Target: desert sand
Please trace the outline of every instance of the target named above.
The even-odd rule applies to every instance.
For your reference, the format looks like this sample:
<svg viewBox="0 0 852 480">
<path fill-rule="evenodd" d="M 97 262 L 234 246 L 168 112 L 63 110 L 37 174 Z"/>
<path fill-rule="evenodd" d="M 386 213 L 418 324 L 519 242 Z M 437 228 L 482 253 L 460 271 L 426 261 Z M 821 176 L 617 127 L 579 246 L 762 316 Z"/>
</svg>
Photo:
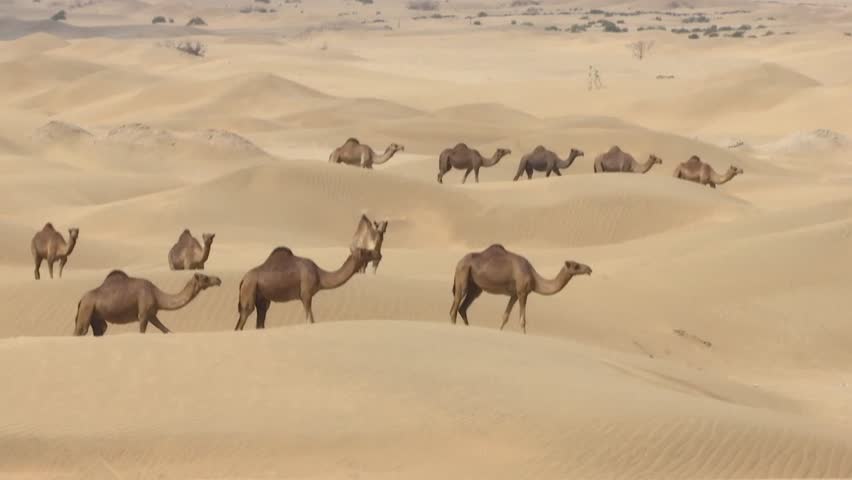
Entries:
<svg viewBox="0 0 852 480">
<path fill-rule="evenodd" d="M 852 161 L 852 63 L 852 7 L 842 2 L 814 3 L 638 0 L 634 2 L 440 2 L 436 11 L 411 11 L 403 0 L 264 2 L 128 0 L 56 1 L 0 1 L 0 460 L 0 478 L 103 478 L 474 479 L 847 478 L 852 476 Z M 381 266 L 313 299 L 316 324 L 307 324 L 299 302 L 272 304 L 264 330 L 235 331 L 239 279 L 281 245 L 331 271 L 342 264 L 361 213 L 389 221 Z M 77 301 L 115 268 L 150 280 L 167 292 L 178 292 L 193 272 L 169 270 L 167 254 L 183 229 L 217 234 L 204 271 L 223 280 L 182 309 L 158 315 L 174 334 L 138 333 L 138 324 L 111 325 L 105 336 L 72 337 Z M 449 324 L 454 265 L 462 256 L 495 243 L 526 256 L 543 276 L 552 278 L 567 259 L 591 265 L 593 275 L 575 278 L 556 296 L 530 295 L 526 335 L 521 334 L 516 309 L 505 330 L 497 330 L 507 297 L 483 294 L 470 310 L 471 326 Z M 48 221 L 67 238 L 69 228 L 80 228 L 79 240 L 61 278 L 34 280 L 29 240 Z M 489 156 L 499 147 L 513 153 L 461 185 L 462 171 L 452 170 L 437 184 L 438 154 L 461 141 Z M 559 176 L 512 180 L 521 157 L 540 144 L 565 157 L 572 147 L 586 152 Z M 382 152 L 393 141 L 406 149 L 373 170 L 327 163 L 330 151 L 352 136 Z M 592 174 L 594 158 L 616 144 L 642 162 L 652 153 L 664 160 L 645 174 Z M 745 173 L 714 189 L 671 177 L 676 166 L 695 154 L 722 174 L 733 164 Z M 185 41 L 202 42 L 205 54 L 196 57 L 174 48 Z M 643 60 L 632 55 L 629 43 L 655 42 Z M 600 25 L 570 29 L 605 19 L 628 32 L 603 32 Z M 589 65 L 600 71 L 601 88 L 588 88 Z M 208 25 L 185 26 L 196 15 Z M 159 14 L 175 23 L 151 24 Z M 67 20 L 49 20 L 61 8 Z"/>
</svg>

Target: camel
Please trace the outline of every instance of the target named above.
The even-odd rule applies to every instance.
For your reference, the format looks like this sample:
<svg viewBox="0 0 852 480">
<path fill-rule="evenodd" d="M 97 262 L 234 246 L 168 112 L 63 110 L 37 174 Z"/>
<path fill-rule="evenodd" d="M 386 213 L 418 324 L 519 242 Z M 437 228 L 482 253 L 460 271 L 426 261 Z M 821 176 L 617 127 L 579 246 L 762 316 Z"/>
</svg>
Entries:
<svg viewBox="0 0 852 480">
<path fill-rule="evenodd" d="M 312 299 L 319 291 L 338 288 L 347 282 L 371 258 L 368 251 L 356 248 L 348 257 L 340 268 L 331 272 L 321 269 L 310 259 L 294 255 L 290 249 L 282 246 L 274 249 L 262 264 L 249 270 L 240 281 L 238 308 L 239 318 L 234 330 L 242 330 L 249 315 L 257 309 L 256 328 L 262 330 L 265 326 L 265 319 L 271 302 L 286 302 L 298 299 L 302 302 L 308 323 L 314 323 L 312 308 Z"/>
<path fill-rule="evenodd" d="M 526 303 L 528 295 L 532 292 L 542 295 L 552 295 L 560 292 L 574 275 L 591 275 L 592 270 L 589 266 L 572 261 L 566 261 L 555 278 L 547 279 L 541 277 L 525 257 L 506 250 L 501 244 L 493 244 L 482 251 L 469 253 L 462 257 L 456 267 L 452 291 L 454 298 L 450 312 L 451 323 L 456 324 L 456 314 L 460 314 L 465 324 L 468 325 L 467 310 L 483 291 L 494 294 L 510 296 L 509 302 L 504 312 L 500 330 L 507 324 L 510 313 L 516 302 L 520 303 L 520 322 L 524 335 L 526 331 Z"/>
<path fill-rule="evenodd" d="M 171 294 L 164 292 L 147 279 L 130 277 L 122 270 L 113 270 L 105 278 L 100 286 L 85 293 L 78 303 L 74 335 L 83 336 L 87 334 L 91 325 L 94 336 L 103 336 L 107 329 L 107 323 L 118 324 L 127 324 L 138 321 L 140 333 L 145 333 L 149 322 L 165 334 L 171 331 L 156 317 L 159 310 L 171 311 L 181 309 L 190 302 L 202 291 L 208 288 L 221 285 L 221 281 L 218 277 L 195 273 L 179 293 Z"/>
<path fill-rule="evenodd" d="M 553 152 L 539 144 L 533 151 L 523 156 L 519 164 L 518 169 L 513 181 L 517 181 L 525 172 L 528 179 L 532 178 L 533 171 L 546 172 L 546 178 L 554 172 L 557 176 L 561 176 L 560 169 L 566 169 L 571 166 L 577 157 L 584 156 L 584 152 L 580 150 L 572 148 L 566 160 L 560 160 L 558 156 Z"/>
<path fill-rule="evenodd" d="M 76 245 L 79 232 L 79 228 L 69 228 L 69 235 L 67 243 L 60 233 L 55 230 L 52 223 L 48 222 L 44 226 L 41 231 L 37 232 L 31 241 L 31 251 L 35 264 L 34 276 L 36 280 L 40 280 L 40 267 L 43 260 L 47 260 L 48 268 L 51 280 L 53 277 L 53 267 L 55 262 L 59 260 L 59 277 L 62 277 L 63 270 L 68 260 L 68 256 L 72 253 Z"/>
<path fill-rule="evenodd" d="M 473 170 L 475 177 L 475 182 L 479 183 L 479 171 L 481 167 L 491 167 L 495 165 L 504 157 L 511 154 L 511 150 L 504 148 L 498 148 L 490 159 L 484 158 L 478 150 L 472 149 L 463 143 L 459 143 L 451 148 L 444 149 L 439 156 L 439 171 L 437 177 L 438 182 L 442 183 L 443 176 L 452 169 L 466 170 L 461 183 L 465 183 L 467 177 Z"/>
<path fill-rule="evenodd" d="M 374 164 L 384 164 L 399 151 L 404 151 L 404 146 L 392 143 L 388 146 L 383 154 L 379 155 L 369 146 L 365 144 L 361 144 L 358 139 L 351 137 L 346 140 L 342 146 L 334 149 L 329 158 L 329 163 L 341 163 L 349 165 L 358 166 L 367 169 L 372 169 Z"/>
<path fill-rule="evenodd" d="M 725 175 L 720 175 L 708 164 L 704 162 L 697 156 L 693 155 L 690 159 L 678 165 L 673 174 L 674 177 L 716 188 L 716 185 L 720 185 L 726 183 L 736 176 L 744 173 L 743 169 L 730 165 Z"/>
<path fill-rule="evenodd" d="M 168 259 L 171 270 L 203 270 L 205 264 L 209 257 L 212 243 L 216 234 L 208 233 L 203 233 L 202 235 L 204 246 L 202 247 L 198 240 L 193 237 L 188 229 L 184 229 L 180 235 L 177 242 L 171 248 L 168 255 Z"/>
<path fill-rule="evenodd" d="M 662 160 L 654 154 L 650 154 L 646 162 L 640 163 L 630 154 L 621 150 L 619 146 L 613 146 L 608 151 L 597 156 L 594 162 L 594 173 L 613 172 L 638 173 L 643 174 L 647 172 L 656 164 L 663 164 Z"/>
<path fill-rule="evenodd" d="M 363 213 L 357 227 L 350 244 L 350 252 L 354 252 L 358 249 L 362 249 L 369 252 L 370 258 L 363 265 L 359 273 L 365 273 L 367 264 L 372 261 L 374 275 L 376 272 L 379 264 L 382 258 L 381 249 L 388 223 L 388 220 L 378 221 L 372 221 Z"/>
</svg>

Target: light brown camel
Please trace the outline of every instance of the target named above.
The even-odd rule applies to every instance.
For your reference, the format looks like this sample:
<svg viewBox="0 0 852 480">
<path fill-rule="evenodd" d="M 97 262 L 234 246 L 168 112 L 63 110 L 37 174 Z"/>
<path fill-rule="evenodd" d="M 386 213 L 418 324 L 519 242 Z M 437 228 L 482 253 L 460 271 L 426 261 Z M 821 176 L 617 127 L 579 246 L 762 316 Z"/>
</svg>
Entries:
<svg viewBox="0 0 852 480">
<path fill-rule="evenodd" d="M 372 260 L 374 274 L 376 274 L 377 269 L 382 257 L 381 250 L 388 223 L 388 220 L 378 221 L 372 221 L 363 213 L 357 227 L 350 244 L 350 252 L 354 253 L 358 249 L 366 250 L 369 254 L 369 261 L 364 262 L 362 267 L 359 273 L 365 273 L 367 264 Z"/>
<path fill-rule="evenodd" d="M 744 173 L 743 169 L 732 165 L 728 169 L 724 175 L 720 175 L 708 164 L 704 162 L 697 156 L 693 155 L 690 159 L 677 166 L 673 175 L 674 177 L 716 188 L 716 185 L 720 185 L 726 183 L 736 176 Z"/>
<path fill-rule="evenodd" d="M 94 336 L 101 336 L 107 331 L 107 323 L 118 324 L 127 324 L 138 321 L 141 334 L 145 332 L 149 322 L 164 333 L 171 333 L 156 316 L 160 310 L 170 311 L 182 308 L 195 298 L 200 292 L 208 288 L 221 285 L 221 281 L 218 277 L 195 273 L 180 292 L 176 294 L 165 293 L 147 279 L 131 277 L 121 270 L 113 270 L 105 278 L 100 286 L 85 293 L 78 303 L 74 335 L 82 336 L 87 334 L 91 325 Z"/>
<path fill-rule="evenodd" d="M 383 154 L 379 155 L 368 145 L 360 143 L 358 139 L 351 137 L 345 141 L 343 145 L 334 149 L 329 158 L 329 163 L 341 163 L 349 165 L 358 166 L 371 170 L 374 164 L 376 165 L 385 163 L 399 151 L 404 151 L 404 146 L 392 143 L 388 146 Z"/>
<path fill-rule="evenodd" d="M 287 247 L 276 247 L 262 264 L 249 270 L 240 281 L 238 306 L 239 318 L 234 330 L 242 330 L 249 315 L 257 309 L 256 328 L 260 329 L 264 328 L 266 315 L 272 302 L 286 302 L 294 300 L 301 300 L 308 321 L 313 324 L 312 299 L 319 291 L 338 288 L 347 282 L 370 258 L 369 253 L 359 248 L 351 253 L 340 268 L 332 272 L 321 269 L 310 259 L 297 256 Z"/>
<path fill-rule="evenodd" d="M 613 172 L 638 173 L 643 174 L 647 172 L 656 164 L 663 164 L 662 159 L 651 153 L 645 163 L 640 163 L 630 154 L 621 150 L 619 146 L 613 146 L 608 151 L 597 156 L 594 162 L 594 173 Z"/>
<path fill-rule="evenodd" d="M 584 155 L 583 151 L 572 148 L 566 160 L 560 160 L 558 156 L 552 151 L 547 149 L 539 144 L 533 151 L 523 156 L 519 163 L 518 169 L 513 181 L 517 181 L 525 172 L 528 179 L 532 178 L 533 171 L 546 172 L 546 178 L 554 172 L 557 176 L 561 176 L 560 169 L 566 169 L 571 166 L 576 158 Z"/>
<path fill-rule="evenodd" d="M 69 228 L 69 235 L 67 243 L 60 233 L 55 230 L 52 223 L 48 222 L 44 226 L 41 231 L 37 232 L 31 241 L 31 251 L 35 265 L 34 276 L 36 280 L 40 280 L 40 267 L 43 260 L 47 260 L 48 268 L 51 280 L 53 277 L 53 267 L 55 262 L 59 260 L 59 277 L 61 277 L 69 256 L 73 251 L 76 245 L 79 232 L 79 228 Z"/>
<path fill-rule="evenodd" d="M 168 259 L 171 270 L 203 270 L 205 264 L 209 257 L 212 243 L 216 234 L 208 233 L 202 233 L 204 247 L 191 234 L 189 229 L 184 229 L 177 241 L 170 250 L 168 255 Z"/>
<path fill-rule="evenodd" d="M 505 249 L 502 245 L 494 244 L 481 251 L 469 253 L 462 257 L 456 267 L 452 291 L 454 298 L 450 312 L 451 323 L 455 324 L 457 314 L 461 315 L 465 325 L 469 325 L 467 317 L 467 310 L 483 291 L 494 294 L 510 296 L 509 302 L 504 312 L 500 329 L 503 329 L 516 302 L 520 303 L 520 321 L 522 330 L 526 334 L 526 303 L 528 295 L 533 292 L 543 295 L 552 295 L 561 291 L 574 275 L 591 275 L 592 270 L 589 266 L 572 261 L 566 261 L 555 278 L 547 279 L 541 277 L 526 258 Z"/>
<path fill-rule="evenodd" d="M 464 143 L 459 143 L 453 147 L 444 149 L 439 156 L 439 171 L 437 177 L 438 182 L 442 183 L 443 176 L 452 169 L 466 170 L 461 183 L 465 183 L 467 177 L 473 170 L 477 184 L 479 181 L 479 171 L 481 167 L 491 167 L 495 165 L 504 157 L 511 154 L 511 150 L 504 148 L 498 148 L 490 159 L 484 158 L 478 150 L 470 148 Z"/>
</svg>

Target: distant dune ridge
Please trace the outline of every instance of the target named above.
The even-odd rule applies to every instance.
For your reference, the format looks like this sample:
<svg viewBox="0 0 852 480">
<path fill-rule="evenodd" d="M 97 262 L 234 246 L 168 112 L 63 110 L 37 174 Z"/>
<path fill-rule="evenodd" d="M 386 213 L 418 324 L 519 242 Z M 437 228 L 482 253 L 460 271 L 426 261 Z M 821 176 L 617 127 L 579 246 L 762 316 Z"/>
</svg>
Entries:
<svg viewBox="0 0 852 480">
<path fill-rule="evenodd" d="M 852 19 L 839 5 L 650 0 L 632 4 L 519 1 L 502 4 L 437 2 L 436 10 L 411 10 L 407 1 L 254 3 L 268 12 L 208 1 L 185 4 L 117 0 L 63 4 L 0 1 L 0 405 L 0 478 L 83 478 L 518 479 L 852 478 L 852 350 L 850 344 L 852 229 L 852 121 L 848 116 Z M 196 272 L 170 270 L 167 255 L 183 231 L 216 234 L 202 273 L 222 280 L 181 309 L 157 313 L 173 334 L 139 333 L 139 324 L 110 325 L 104 337 L 73 337 L 78 302 L 113 270 L 149 280 L 165 293 L 178 293 Z M 368 270 L 311 300 L 317 323 L 307 324 L 300 300 L 273 305 L 260 332 L 250 315 L 244 331 L 236 332 L 239 286 L 247 271 L 282 246 L 330 271 L 342 266 L 361 214 L 388 222 L 378 273 Z M 553 278 L 571 260 L 592 267 L 594 275 L 570 281 L 558 294 L 530 296 L 523 336 L 516 306 L 503 331 L 498 331 L 509 297 L 485 293 L 469 308 L 471 326 L 450 324 L 454 272 L 461 257 L 496 243 L 524 256 L 543 278 Z M 75 227 L 80 235 L 60 278 L 35 280 L 31 240 L 49 222 L 66 238 Z M 438 183 L 439 154 L 461 142 L 489 157 L 500 148 L 512 152 L 461 184 L 465 170 L 451 170 Z M 328 162 L 331 152 L 352 137 L 380 154 L 392 143 L 406 146 L 389 160 L 367 169 Z M 585 152 L 557 175 L 513 178 L 523 157 L 541 146 L 565 158 L 573 148 Z M 595 158 L 615 145 L 641 163 L 653 155 L 662 160 L 646 173 L 594 173 Z M 674 170 L 695 155 L 720 175 L 735 166 L 745 172 L 715 188 L 673 177 Z M 204 43 L 205 56 L 186 55 L 173 47 L 182 40 Z M 641 61 L 626 47 L 640 39 L 656 43 Z M 574 27 L 609 20 L 625 32 Z M 600 73 L 601 88 L 589 88 L 589 66 Z M 207 26 L 185 27 L 192 17 L 203 18 Z M 48 20 L 64 8 L 66 21 Z M 155 15 L 175 22 L 152 25 Z"/>
</svg>

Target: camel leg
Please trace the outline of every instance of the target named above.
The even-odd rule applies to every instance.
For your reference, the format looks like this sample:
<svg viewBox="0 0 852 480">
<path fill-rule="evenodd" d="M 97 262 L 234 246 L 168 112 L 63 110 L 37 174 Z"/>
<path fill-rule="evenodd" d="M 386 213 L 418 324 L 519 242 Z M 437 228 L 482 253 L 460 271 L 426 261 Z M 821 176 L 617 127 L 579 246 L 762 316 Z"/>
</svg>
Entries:
<svg viewBox="0 0 852 480">
<path fill-rule="evenodd" d="M 463 177 L 462 183 L 464 184 L 469 175 L 472 171 L 472 168 L 468 168 L 465 173 Z"/>
<path fill-rule="evenodd" d="M 457 282 L 454 293 L 454 299 L 451 308 L 450 312 L 450 316 L 451 324 L 457 324 L 457 316 L 460 304 L 463 298 L 465 297 L 467 288 L 467 278 L 465 277 L 463 282 Z M 467 325 L 467 320 L 463 318 L 463 319 Z"/>
<path fill-rule="evenodd" d="M 104 335 L 107 329 L 107 323 L 101 318 L 94 314 L 91 318 L 91 325 L 93 332 L 94 336 L 98 337 Z"/>
<path fill-rule="evenodd" d="M 265 328 L 265 319 L 271 303 L 269 300 L 263 299 L 256 302 L 256 308 L 257 312 L 256 319 L 256 329 L 261 329 Z"/>
<path fill-rule="evenodd" d="M 67 257 L 63 257 L 59 259 L 59 278 L 62 278 L 63 270 L 67 262 Z"/>
<path fill-rule="evenodd" d="M 557 176 L 561 176 L 561 173 L 559 169 L 558 168 L 554 168 L 553 171 Z"/>
<path fill-rule="evenodd" d="M 140 324 L 139 329 L 140 333 L 143 334 L 146 332 L 149 321 L 149 318 L 153 316 L 147 313 L 143 313 L 141 310 L 138 316 L 138 320 Z"/>
<path fill-rule="evenodd" d="M 88 333 L 89 327 L 95 315 L 93 306 L 82 301 L 78 306 L 77 314 L 75 321 L 74 336 L 84 336 Z"/>
<path fill-rule="evenodd" d="M 708 184 L 711 188 L 715 189 L 716 188 L 716 184 L 712 182 L 709 182 Z"/>
<path fill-rule="evenodd" d="M 255 309 L 255 305 L 253 301 L 251 304 L 245 305 L 238 305 L 239 317 L 234 330 L 243 330 L 243 329 L 248 318 Z"/>
<path fill-rule="evenodd" d="M 528 168 L 526 171 L 527 176 L 528 180 L 531 180 L 533 172 L 533 170 L 532 168 Z"/>
<path fill-rule="evenodd" d="M 378 266 L 382 259 L 382 255 L 377 255 L 379 256 L 374 257 L 372 261 L 374 276 L 377 272 Z M 366 263 L 364 267 L 366 270 Z"/>
<path fill-rule="evenodd" d="M 40 268 L 43 261 L 43 257 L 37 256 L 35 258 L 35 266 L 34 275 L 36 280 L 40 280 Z"/>
<path fill-rule="evenodd" d="M 475 179 L 475 183 L 479 183 L 479 167 L 476 167 L 474 170 Z"/>
<path fill-rule="evenodd" d="M 467 311 L 470 306 L 482 293 L 482 289 L 473 283 L 468 289 L 467 294 L 458 309 L 458 313 L 462 318 L 465 324 L 465 325 L 469 325 L 467 315 Z"/>
<path fill-rule="evenodd" d="M 55 259 L 48 258 L 47 261 L 50 278 L 52 279 L 54 278 L 53 271 L 53 267 L 55 260 Z"/>
<path fill-rule="evenodd" d="M 527 295 L 525 294 L 518 295 L 520 314 L 520 321 L 522 330 L 525 335 L 526 333 L 526 305 Z"/>
<path fill-rule="evenodd" d="M 312 324 L 314 323 L 314 318 L 312 310 L 312 297 L 310 294 L 302 295 L 302 301 L 305 312 L 306 318 L 307 321 Z"/>
<path fill-rule="evenodd" d="M 155 316 L 150 317 L 150 323 L 154 325 L 157 328 L 164 334 L 171 333 L 171 331 Z"/>
<path fill-rule="evenodd" d="M 511 312 L 514 306 L 518 299 L 519 298 L 513 294 L 510 298 L 504 313 L 501 325 L 499 330 L 503 330 L 508 321 Z"/>
</svg>

